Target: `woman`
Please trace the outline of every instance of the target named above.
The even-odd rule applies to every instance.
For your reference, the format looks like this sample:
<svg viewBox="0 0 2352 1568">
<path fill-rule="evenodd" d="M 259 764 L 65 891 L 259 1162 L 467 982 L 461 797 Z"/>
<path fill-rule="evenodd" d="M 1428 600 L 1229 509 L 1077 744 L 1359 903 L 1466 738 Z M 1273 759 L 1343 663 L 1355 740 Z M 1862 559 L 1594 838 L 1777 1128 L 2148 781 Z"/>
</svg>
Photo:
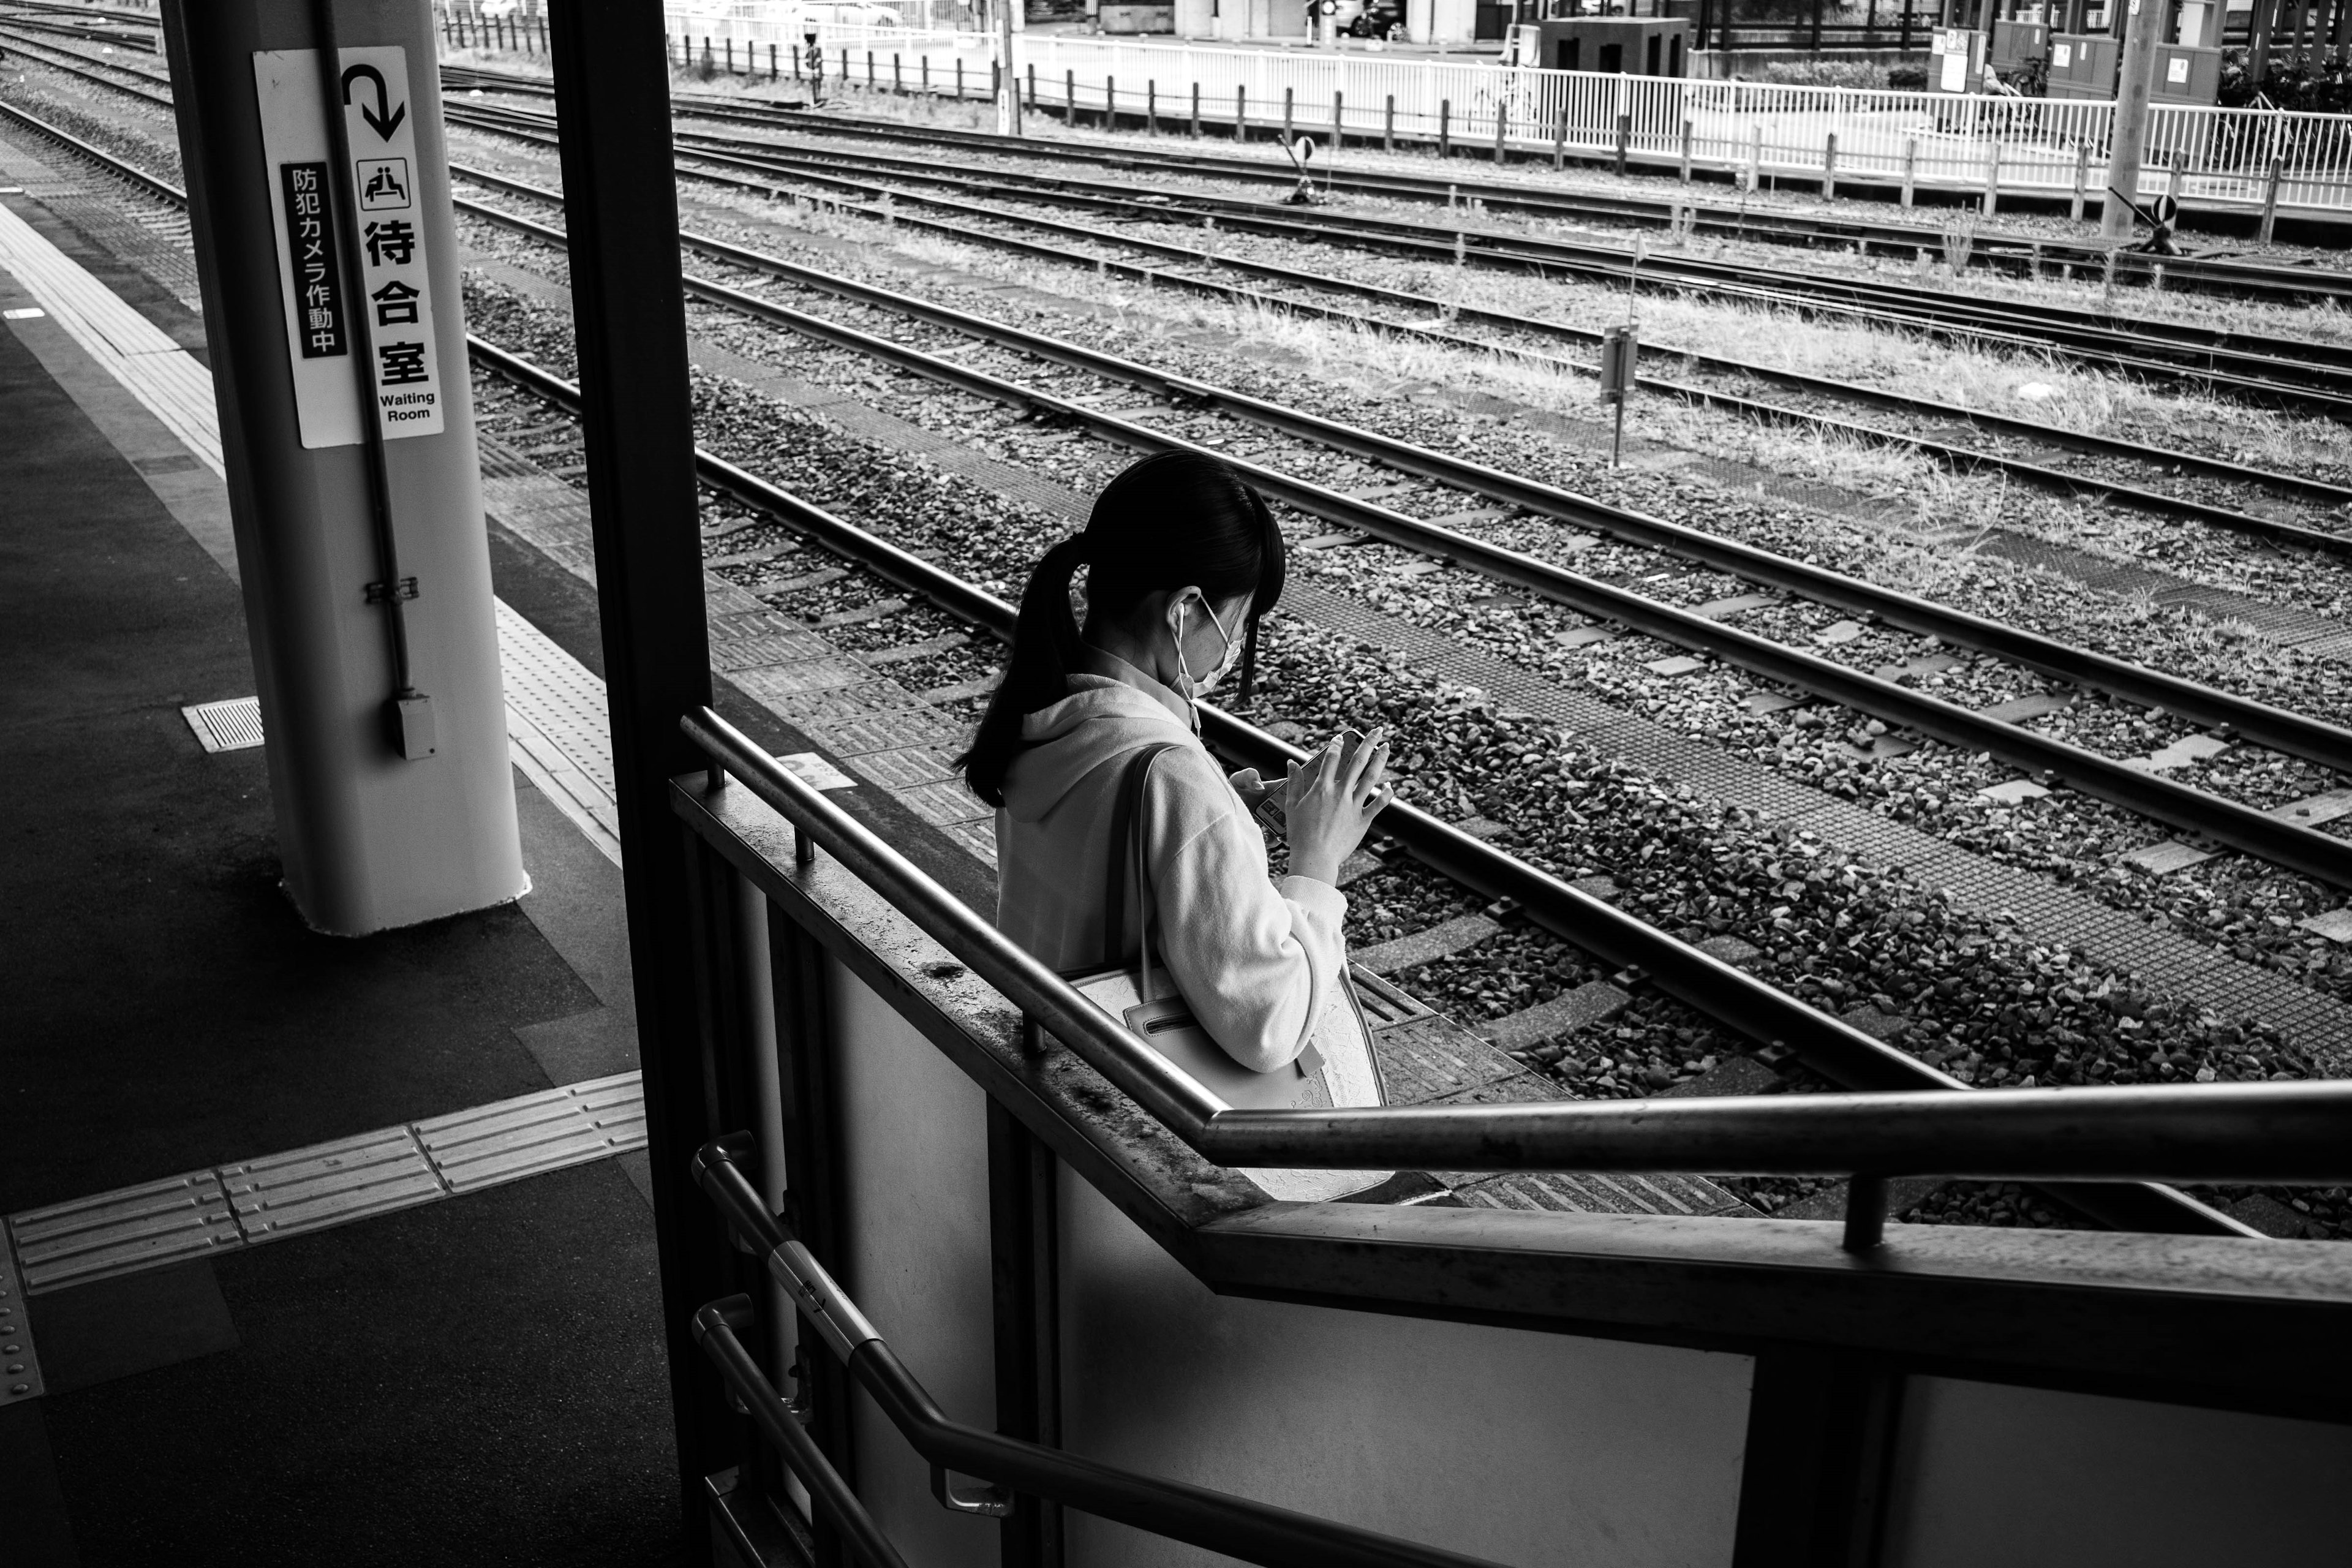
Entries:
<svg viewBox="0 0 2352 1568">
<path fill-rule="evenodd" d="M 1376 734 L 1347 755 L 1337 740 L 1276 786 L 1263 785 L 1254 769 L 1227 778 L 1200 742 L 1194 701 L 1241 660 L 1244 692 L 1254 674 L 1258 619 L 1277 601 L 1284 582 L 1284 540 L 1265 503 L 1229 464 L 1204 455 L 1162 453 L 1130 465 L 1097 499 L 1086 531 L 1049 550 L 1026 584 L 1007 672 L 961 765 L 973 792 L 996 807 L 1000 929 L 1050 966 L 1067 972 L 1136 957 L 1103 952 L 1114 807 L 1139 748 L 1171 745 L 1151 762 L 1139 810 L 1158 957 L 1203 1028 L 1242 1067 L 1268 1072 L 1297 1058 L 1340 982 L 1346 958 L 1338 871 L 1393 793 L 1382 783 L 1388 749 Z M 1275 885 L 1252 807 L 1268 793 L 1280 796 L 1290 848 L 1289 875 Z M 1069 597 L 1077 568 L 1087 568 L 1085 628 L 1074 624 Z"/>
</svg>

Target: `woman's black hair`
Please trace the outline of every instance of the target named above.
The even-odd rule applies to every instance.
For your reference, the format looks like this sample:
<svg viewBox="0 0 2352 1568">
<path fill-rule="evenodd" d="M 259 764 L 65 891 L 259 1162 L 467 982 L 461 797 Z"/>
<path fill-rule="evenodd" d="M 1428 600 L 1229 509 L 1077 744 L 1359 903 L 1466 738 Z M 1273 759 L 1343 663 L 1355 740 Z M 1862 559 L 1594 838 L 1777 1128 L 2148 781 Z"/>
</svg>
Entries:
<svg viewBox="0 0 2352 1568">
<path fill-rule="evenodd" d="M 1118 620 L 1152 592 L 1196 584 L 1213 605 L 1248 595 L 1239 698 L 1245 703 L 1254 684 L 1258 621 L 1278 601 L 1286 571 L 1283 537 L 1267 506 L 1231 464 L 1207 454 L 1174 452 L 1150 456 L 1123 469 L 1097 498 L 1085 531 L 1053 546 L 1034 568 L 1024 590 L 1008 667 L 969 748 L 957 761 L 972 792 L 992 805 L 1002 805 L 1003 775 L 1020 747 L 1023 719 L 1066 696 L 1067 675 L 1077 666 L 1081 639 L 1069 605 L 1073 577 L 1081 564 L 1089 569 L 1086 587 L 1087 616 Z"/>
</svg>

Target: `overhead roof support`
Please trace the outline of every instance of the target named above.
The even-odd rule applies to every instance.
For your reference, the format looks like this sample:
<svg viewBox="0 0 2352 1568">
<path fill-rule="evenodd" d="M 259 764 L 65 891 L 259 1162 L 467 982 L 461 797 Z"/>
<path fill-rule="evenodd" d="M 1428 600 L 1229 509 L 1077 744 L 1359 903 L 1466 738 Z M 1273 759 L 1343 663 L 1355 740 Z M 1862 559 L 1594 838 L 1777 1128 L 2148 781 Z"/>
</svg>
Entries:
<svg viewBox="0 0 2352 1568">
<path fill-rule="evenodd" d="M 740 1440 L 691 1339 L 693 1309 L 730 1289 L 725 1240 L 694 1190 L 688 1166 L 697 1147 L 721 1130 L 707 1127 L 695 976 L 692 866 L 667 799 L 669 776 L 704 765 L 677 722 L 711 699 L 664 24 L 660 0 L 574 0 L 550 9 L 572 289 L 605 667 L 671 1385 L 678 1434 L 682 1515 L 698 1562 L 709 1558 L 702 1478 L 730 1464 Z"/>
</svg>

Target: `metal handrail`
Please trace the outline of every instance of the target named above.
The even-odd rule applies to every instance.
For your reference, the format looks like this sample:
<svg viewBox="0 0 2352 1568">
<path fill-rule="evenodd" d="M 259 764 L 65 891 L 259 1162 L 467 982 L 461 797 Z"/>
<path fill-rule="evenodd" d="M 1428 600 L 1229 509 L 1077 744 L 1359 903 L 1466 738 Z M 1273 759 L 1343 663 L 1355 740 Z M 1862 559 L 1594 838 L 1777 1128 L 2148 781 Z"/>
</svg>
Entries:
<svg viewBox="0 0 2352 1568">
<path fill-rule="evenodd" d="M 954 1496 L 946 1474 L 953 1471 L 1166 1537 L 1274 1568 L 1496 1568 L 1486 1561 L 1289 1510 L 1118 1468 L 952 1421 L 821 1265 L 763 1204 L 726 1142 L 709 1143 L 694 1157 L 695 1176 L 733 1232 L 761 1251 L 766 1268 L 807 1322 L 933 1470 L 933 1491 L 958 1511 L 1001 1511 L 1000 1506 Z M 762 1373 L 734 1331 L 753 1315 L 748 1298 L 736 1297 L 703 1307 L 693 1321 L 698 1343 L 806 1485 L 802 1467 L 813 1455 L 818 1485 L 810 1487 L 821 1508 L 837 1522 L 846 1521 L 868 1563 L 896 1565 L 897 1555 Z"/>
<path fill-rule="evenodd" d="M 707 707 L 681 719 L 682 729 L 713 761 L 887 900 L 1202 1156 L 1222 1166 L 1596 1171 L 1735 1170 L 1759 1174 L 1920 1174 L 1994 1179 L 2340 1184 L 2352 1178 L 2352 1081 L 1786 1096 L 1280 1110 L 1234 1110 L 1129 1034 L 1113 1017 Z"/>
</svg>

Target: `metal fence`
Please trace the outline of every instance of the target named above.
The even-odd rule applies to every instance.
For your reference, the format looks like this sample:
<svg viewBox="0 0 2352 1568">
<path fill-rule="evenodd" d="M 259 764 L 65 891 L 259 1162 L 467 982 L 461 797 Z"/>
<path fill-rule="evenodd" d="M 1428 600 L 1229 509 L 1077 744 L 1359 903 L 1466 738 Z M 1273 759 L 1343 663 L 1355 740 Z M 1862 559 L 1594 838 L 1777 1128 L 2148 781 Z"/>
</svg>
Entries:
<svg viewBox="0 0 2352 1568">
<path fill-rule="evenodd" d="M 1988 211 L 2005 195 L 2097 201 L 2104 189 L 2113 106 L 2107 102 L 1836 89 L 1558 71 L 1355 51 L 1251 50 L 1099 37 L 1021 34 L 1013 48 L 1024 96 L 1039 107 L 1088 115 L 1155 113 L 1163 123 L 1202 121 L 1221 130 L 1290 131 L 1561 159 L 1622 156 L 1629 163 L 1727 172 L 1745 181 L 1862 182 L 1983 195 Z M 2151 110 L 2140 197 L 2173 194 L 2184 205 L 2352 217 L 2352 115 L 2160 106 Z M 984 33 L 825 26 L 819 29 L 828 74 L 851 85 L 979 96 L 990 90 L 995 40 Z M 803 37 L 773 20 L 672 16 L 674 43 L 697 59 L 707 38 L 717 60 L 763 72 L 773 45 L 787 67 Z"/>
</svg>

